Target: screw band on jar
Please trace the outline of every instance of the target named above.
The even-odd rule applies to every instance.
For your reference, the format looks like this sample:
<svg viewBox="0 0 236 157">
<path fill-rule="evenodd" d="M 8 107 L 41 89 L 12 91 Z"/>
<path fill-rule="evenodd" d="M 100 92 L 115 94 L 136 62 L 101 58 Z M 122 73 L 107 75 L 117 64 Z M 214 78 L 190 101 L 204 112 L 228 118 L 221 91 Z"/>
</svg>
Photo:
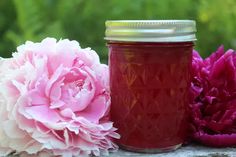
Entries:
<svg viewBox="0 0 236 157">
<path fill-rule="evenodd" d="M 195 41 L 196 39 L 195 33 L 196 31 L 196 25 L 195 21 L 189 20 L 134 20 L 121 20 L 119 21 L 106 21 L 106 35 L 105 39 L 107 40 L 116 41 L 124 41 L 145 42 L 178 42 Z"/>
</svg>

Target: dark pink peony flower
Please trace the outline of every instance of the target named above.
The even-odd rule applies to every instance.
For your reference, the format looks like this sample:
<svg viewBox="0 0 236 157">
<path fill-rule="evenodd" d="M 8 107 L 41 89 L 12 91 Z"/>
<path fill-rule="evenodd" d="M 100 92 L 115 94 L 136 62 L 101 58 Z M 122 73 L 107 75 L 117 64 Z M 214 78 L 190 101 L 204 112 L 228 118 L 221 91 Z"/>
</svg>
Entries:
<svg viewBox="0 0 236 157">
<path fill-rule="evenodd" d="M 110 104 L 108 69 L 107 65 L 101 64 L 98 56 L 96 52 L 88 48 L 82 49 L 76 41 L 63 40 L 57 41 L 52 38 L 47 38 L 39 43 L 27 42 L 17 48 L 17 52 L 13 54 L 12 58 L 1 60 L 0 81 L 0 156 L 5 155 L 12 151 L 19 153 L 34 155 L 38 155 L 41 153 L 46 153 L 68 157 L 86 155 L 92 154 L 97 156 L 103 153 L 107 154 L 109 149 L 110 151 L 118 148 L 110 139 L 119 137 L 108 116 Z"/>
<path fill-rule="evenodd" d="M 193 125 L 193 135 L 194 139 L 206 145 L 220 147 L 236 145 L 236 55 L 234 50 L 229 50 L 225 52 L 222 45 L 218 50 L 209 57 L 203 60 L 198 53 L 199 52 L 193 51 L 193 55 L 192 68 L 193 76 L 191 86 L 191 102 L 190 106 L 192 111 Z"/>
</svg>

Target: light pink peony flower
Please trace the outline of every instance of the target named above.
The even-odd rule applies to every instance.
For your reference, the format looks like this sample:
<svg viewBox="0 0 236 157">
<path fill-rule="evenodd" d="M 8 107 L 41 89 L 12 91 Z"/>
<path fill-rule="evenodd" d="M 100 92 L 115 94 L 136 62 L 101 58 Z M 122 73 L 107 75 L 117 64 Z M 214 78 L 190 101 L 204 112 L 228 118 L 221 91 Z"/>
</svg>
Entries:
<svg viewBox="0 0 236 157">
<path fill-rule="evenodd" d="M 218 147 L 232 146 L 236 146 L 236 55 L 234 50 L 229 50 L 225 52 L 222 45 L 218 50 L 209 57 L 203 60 L 195 50 L 193 53 L 193 59 L 192 63 L 193 67 L 193 78 L 191 88 L 191 104 L 190 106 L 192 110 L 193 124 L 194 131 L 193 132 L 194 139 L 206 145 Z"/>
<path fill-rule="evenodd" d="M 97 156 L 103 153 L 107 154 L 109 150 L 114 150 L 118 147 L 112 142 L 112 138 L 120 138 L 109 119 L 109 112 L 110 102 L 108 78 L 108 66 L 100 63 L 99 58 L 95 51 L 88 48 L 84 49 L 80 48 L 79 43 L 75 41 L 63 40 L 57 41 L 52 38 L 46 38 L 40 43 L 27 42 L 17 48 L 17 52 L 13 54 L 13 58 L 1 59 L 0 82 L 0 156 L 5 155 L 13 151 L 19 153 L 36 154 L 42 152 L 48 152 L 54 155 L 61 155 L 66 157 L 92 154 Z"/>
</svg>

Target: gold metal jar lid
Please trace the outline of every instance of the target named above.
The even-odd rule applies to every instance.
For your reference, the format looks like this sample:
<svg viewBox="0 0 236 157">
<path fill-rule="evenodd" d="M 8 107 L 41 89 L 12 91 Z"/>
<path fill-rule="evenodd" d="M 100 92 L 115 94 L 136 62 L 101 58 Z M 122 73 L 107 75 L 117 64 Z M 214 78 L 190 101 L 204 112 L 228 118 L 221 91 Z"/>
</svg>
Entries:
<svg viewBox="0 0 236 157">
<path fill-rule="evenodd" d="M 196 31 L 196 25 L 195 21 L 191 20 L 115 20 L 113 21 L 106 21 L 106 25 L 105 40 L 114 41 L 123 41 L 144 42 L 178 42 L 195 41 L 196 39 L 195 33 Z"/>
</svg>

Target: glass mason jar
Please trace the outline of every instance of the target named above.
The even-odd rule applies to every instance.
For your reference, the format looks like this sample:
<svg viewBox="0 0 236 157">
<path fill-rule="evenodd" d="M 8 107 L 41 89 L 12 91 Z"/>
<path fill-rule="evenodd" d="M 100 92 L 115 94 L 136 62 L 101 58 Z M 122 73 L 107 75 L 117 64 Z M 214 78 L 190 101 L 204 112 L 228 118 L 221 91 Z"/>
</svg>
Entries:
<svg viewBox="0 0 236 157">
<path fill-rule="evenodd" d="M 118 128 L 118 133 L 122 136 L 116 143 L 123 149 L 140 152 L 162 152 L 174 150 L 181 146 L 186 139 L 188 134 L 189 122 L 189 108 L 188 110 L 192 53 L 194 42 L 196 39 L 195 34 L 196 30 L 195 21 L 187 20 L 127 20 L 123 21 L 106 21 L 106 38 L 109 51 L 110 87 L 111 93 L 111 119 L 114 123 L 114 126 Z"/>
</svg>

